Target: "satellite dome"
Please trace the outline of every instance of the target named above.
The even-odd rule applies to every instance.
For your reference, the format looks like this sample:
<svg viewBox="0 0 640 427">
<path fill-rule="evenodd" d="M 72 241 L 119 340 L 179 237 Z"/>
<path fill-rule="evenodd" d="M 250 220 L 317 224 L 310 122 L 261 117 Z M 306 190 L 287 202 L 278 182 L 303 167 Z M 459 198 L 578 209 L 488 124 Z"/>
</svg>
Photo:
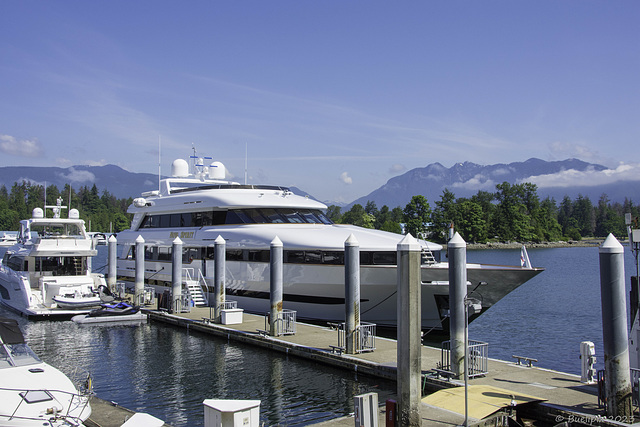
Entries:
<svg viewBox="0 0 640 427">
<path fill-rule="evenodd" d="M 212 179 L 224 180 L 226 175 L 226 169 L 222 162 L 217 161 L 210 164 L 209 169 L 209 178 Z"/>
<path fill-rule="evenodd" d="M 188 177 L 189 175 L 189 169 L 187 161 L 183 159 L 176 159 L 172 164 L 172 166 L 171 173 L 173 177 Z"/>
<path fill-rule="evenodd" d="M 32 213 L 32 217 L 35 218 L 44 218 L 44 213 L 42 209 L 42 208 L 37 207 L 33 209 Z"/>
<path fill-rule="evenodd" d="M 70 209 L 69 214 L 69 218 L 72 219 L 79 219 L 80 217 L 79 212 L 77 209 L 73 208 L 74 209 Z"/>
</svg>

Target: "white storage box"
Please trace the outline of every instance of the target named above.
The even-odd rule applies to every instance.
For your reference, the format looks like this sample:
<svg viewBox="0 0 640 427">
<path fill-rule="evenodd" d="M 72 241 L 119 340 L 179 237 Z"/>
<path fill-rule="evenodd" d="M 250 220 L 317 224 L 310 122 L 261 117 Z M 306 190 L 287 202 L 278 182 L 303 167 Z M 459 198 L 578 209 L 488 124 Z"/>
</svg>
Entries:
<svg viewBox="0 0 640 427">
<path fill-rule="evenodd" d="M 222 309 L 221 312 L 221 323 L 226 325 L 227 324 L 239 324 L 243 322 L 243 309 Z"/>
<path fill-rule="evenodd" d="M 259 418 L 260 400 L 225 400 L 207 399 L 203 401 L 204 409 L 204 427 L 259 427 Z"/>
</svg>

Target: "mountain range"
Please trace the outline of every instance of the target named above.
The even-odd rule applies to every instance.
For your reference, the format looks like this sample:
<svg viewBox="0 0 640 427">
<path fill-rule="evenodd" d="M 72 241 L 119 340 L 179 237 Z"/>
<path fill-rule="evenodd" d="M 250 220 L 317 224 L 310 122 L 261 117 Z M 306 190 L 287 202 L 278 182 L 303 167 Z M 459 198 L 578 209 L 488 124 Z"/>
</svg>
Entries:
<svg viewBox="0 0 640 427">
<path fill-rule="evenodd" d="M 595 204 L 604 193 L 610 200 L 622 202 L 626 198 L 632 199 L 640 193 L 640 181 L 621 178 L 617 180 L 611 178 L 613 172 L 604 166 L 573 159 L 558 161 L 547 161 L 534 158 L 521 162 L 505 164 L 481 165 L 470 162 L 458 163 L 448 168 L 436 162 L 422 168 L 416 168 L 388 180 L 384 185 L 370 193 L 342 207 L 343 213 L 356 203 L 365 206 L 368 201 L 374 201 L 378 207 L 386 205 L 392 208 L 397 206 L 404 207 L 414 195 L 423 194 L 432 206 L 441 196 L 445 189 L 449 189 L 457 198 L 474 196 L 479 190 L 495 192 L 495 185 L 507 181 L 511 183 L 532 182 L 538 186 L 538 195 L 542 199 L 548 196 L 555 198 L 558 203 L 567 195 L 573 200 L 580 195 L 587 197 Z M 114 165 L 100 166 L 73 166 L 68 168 L 52 167 L 0 167 L 0 184 L 10 190 L 14 183 L 26 181 L 42 185 L 54 185 L 61 190 L 69 183 L 76 190 L 83 186 L 91 187 L 95 184 L 100 191 L 106 190 L 118 198 L 138 197 L 142 192 L 158 189 L 158 175 L 130 172 Z M 297 194 L 308 195 L 303 191 L 292 186 L 291 191 Z M 606 183 L 598 178 L 607 176 Z"/>
<path fill-rule="evenodd" d="M 458 163 L 448 169 L 439 163 L 433 163 L 423 168 L 416 168 L 388 180 L 383 186 L 343 207 L 342 212 L 347 211 L 356 203 L 365 206 L 368 201 L 375 201 L 378 208 L 385 205 L 391 208 L 398 206 L 404 207 L 414 195 L 424 195 L 433 208 L 435 201 L 439 201 L 445 188 L 454 193 L 456 198 L 473 196 L 480 191 L 496 192 L 496 184 L 504 182 L 512 184 L 531 182 L 537 185 L 540 199 L 550 197 L 560 202 L 566 195 L 573 200 L 581 195 L 590 199 L 596 205 L 602 194 L 606 194 L 610 201 L 623 202 L 625 198 L 634 199 L 640 192 L 640 181 L 623 178 L 624 174 L 617 181 L 613 171 L 602 165 L 589 163 L 576 159 L 570 159 L 559 161 L 545 161 L 534 157 L 525 161 L 506 164 L 481 165 L 470 162 Z"/>
</svg>

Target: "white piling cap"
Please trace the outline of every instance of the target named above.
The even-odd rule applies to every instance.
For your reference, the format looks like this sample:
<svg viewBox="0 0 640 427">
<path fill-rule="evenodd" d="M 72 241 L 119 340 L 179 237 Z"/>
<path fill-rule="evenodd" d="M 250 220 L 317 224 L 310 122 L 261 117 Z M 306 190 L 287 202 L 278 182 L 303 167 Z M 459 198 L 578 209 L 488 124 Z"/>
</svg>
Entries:
<svg viewBox="0 0 640 427">
<path fill-rule="evenodd" d="M 345 246 L 359 246 L 359 243 L 357 239 L 353 233 L 351 233 L 347 239 L 345 241 Z"/>
<path fill-rule="evenodd" d="M 458 248 L 466 248 L 467 244 L 458 232 L 456 232 L 453 237 L 451 238 L 447 244 L 449 247 Z"/>
<path fill-rule="evenodd" d="M 216 244 L 226 244 L 226 242 L 224 238 L 220 235 L 214 240 L 215 245 Z"/>
<path fill-rule="evenodd" d="M 280 240 L 278 236 L 274 236 L 276 237 L 271 241 L 270 245 L 273 247 L 274 246 L 278 247 L 282 247 L 283 245 L 282 241 Z"/>
<path fill-rule="evenodd" d="M 172 244 L 175 245 L 182 245 L 183 243 L 183 242 L 178 236 L 173 240 Z"/>
<path fill-rule="evenodd" d="M 622 245 L 615 237 L 614 235 L 610 233 L 600 247 L 599 250 L 600 253 L 623 253 L 624 249 Z"/>
<path fill-rule="evenodd" d="M 409 233 L 397 244 L 397 251 L 421 251 L 421 247 L 417 240 Z"/>
<path fill-rule="evenodd" d="M 108 242 L 111 243 L 117 243 L 117 238 L 113 234 L 109 237 Z"/>
<path fill-rule="evenodd" d="M 144 238 L 140 235 L 136 238 L 135 242 L 138 243 L 143 243 L 145 242 Z"/>
</svg>

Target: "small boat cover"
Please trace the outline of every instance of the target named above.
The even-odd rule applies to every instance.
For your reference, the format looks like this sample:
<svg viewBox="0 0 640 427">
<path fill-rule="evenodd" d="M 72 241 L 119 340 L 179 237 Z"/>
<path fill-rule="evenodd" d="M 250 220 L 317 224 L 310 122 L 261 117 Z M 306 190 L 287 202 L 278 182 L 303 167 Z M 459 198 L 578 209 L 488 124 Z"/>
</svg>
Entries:
<svg viewBox="0 0 640 427">
<path fill-rule="evenodd" d="M 26 342 L 23 335 L 16 320 L 8 318 L 0 317 L 0 336 L 3 342 L 10 345 L 15 344 L 21 344 Z"/>
</svg>

